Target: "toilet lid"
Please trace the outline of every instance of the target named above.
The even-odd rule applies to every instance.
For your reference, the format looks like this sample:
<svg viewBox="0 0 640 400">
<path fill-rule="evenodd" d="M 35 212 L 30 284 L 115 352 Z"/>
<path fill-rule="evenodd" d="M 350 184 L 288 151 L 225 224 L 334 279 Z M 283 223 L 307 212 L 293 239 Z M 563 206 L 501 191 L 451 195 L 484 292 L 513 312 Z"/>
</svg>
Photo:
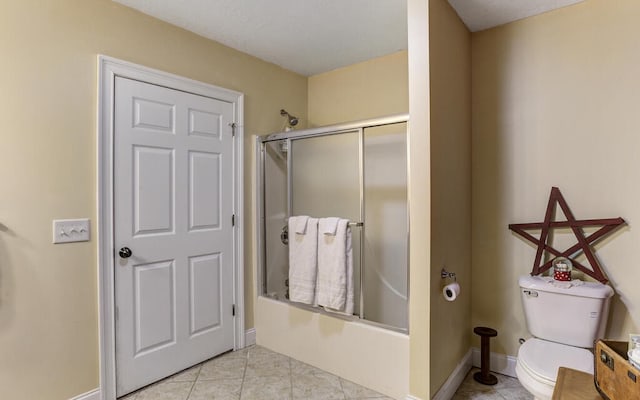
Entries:
<svg viewBox="0 0 640 400">
<path fill-rule="evenodd" d="M 520 348 L 518 354 L 518 361 L 522 366 L 526 370 L 541 381 L 546 382 L 552 385 L 555 384 L 557 373 L 560 366 L 565 367 L 593 374 L 593 368 L 594 360 L 593 355 L 589 350 L 534 338 L 526 341 Z"/>
</svg>

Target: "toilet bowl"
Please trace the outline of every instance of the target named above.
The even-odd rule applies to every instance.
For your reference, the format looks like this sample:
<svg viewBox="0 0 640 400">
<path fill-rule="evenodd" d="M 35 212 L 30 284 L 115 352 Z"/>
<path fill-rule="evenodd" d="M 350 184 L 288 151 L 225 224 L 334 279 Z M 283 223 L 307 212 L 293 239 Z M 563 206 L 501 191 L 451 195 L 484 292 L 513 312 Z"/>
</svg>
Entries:
<svg viewBox="0 0 640 400">
<path fill-rule="evenodd" d="M 593 374 L 593 355 L 589 350 L 539 339 L 533 338 L 526 341 L 519 349 L 516 366 L 516 375 L 523 386 L 539 400 L 546 400 L 551 399 L 559 367 L 565 367 Z"/>
</svg>

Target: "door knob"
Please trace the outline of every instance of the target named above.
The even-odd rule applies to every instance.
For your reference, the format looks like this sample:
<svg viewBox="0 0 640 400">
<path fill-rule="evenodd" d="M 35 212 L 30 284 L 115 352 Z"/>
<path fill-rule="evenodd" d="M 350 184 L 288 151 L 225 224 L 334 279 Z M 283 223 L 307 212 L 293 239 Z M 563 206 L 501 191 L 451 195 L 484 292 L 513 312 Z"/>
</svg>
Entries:
<svg viewBox="0 0 640 400">
<path fill-rule="evenodd" d="M 132 252 L 130 248 L 126 247 L 122 247 L 119 251 L 119 256 L 122 258 L 129 258 L 132 254 Z"/>
</svg>

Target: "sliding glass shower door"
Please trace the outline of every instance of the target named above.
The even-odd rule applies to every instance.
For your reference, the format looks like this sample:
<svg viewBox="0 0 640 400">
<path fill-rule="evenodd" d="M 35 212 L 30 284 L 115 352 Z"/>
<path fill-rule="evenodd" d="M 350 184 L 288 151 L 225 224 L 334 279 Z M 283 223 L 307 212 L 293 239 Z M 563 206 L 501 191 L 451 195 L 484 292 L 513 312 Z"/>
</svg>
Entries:
<svg viewBox="0 0 640 400">
<path fill-rule="evenodd" d="M 363 300 L 365 319 L 397 327 L 408 327 L 408 209 L 407 186 L 407 123 L 394 124 L 365 128 L 363 152 L 364 164 L 364 219 L 366 223 L 364 234 L 363 271 Z"/>
<path fill-rule="evenodd" d="M 361 203 L 360 143 L 360 129 L 336 134 L 291 140 L 291 182 L 290 186 L 291 216 L 300 215 L 307 215 L 320 218 L 325 217 L 337 217 L 347 219 L 353 222 L 361 222 Z M 354 276 L 354 310 L 357 315 L 361 315 L 360 302 L 360 265 L 361 234 L 362 226 L 352 226 L 352 237 Z"/>
<path fill-rule="evenodd" d="M 365 124 L 324 131 L 317 129 L 272 135 L 259 141 L 261 153 L 262 211 L 262 294 L 278 300 L 287 300 L 288 250 L 286 243 L 286 221 L 289 216 L 306 215 L 317 217 L 340 217 L 352 221 L 353 258 L 355 289 L 355 314 L 364 320 L 403 331 L 408 329 L 408 251 L 407 162 L 407 123 L 403 121 L 392 121 L 388 123 Z"/>
</svg>

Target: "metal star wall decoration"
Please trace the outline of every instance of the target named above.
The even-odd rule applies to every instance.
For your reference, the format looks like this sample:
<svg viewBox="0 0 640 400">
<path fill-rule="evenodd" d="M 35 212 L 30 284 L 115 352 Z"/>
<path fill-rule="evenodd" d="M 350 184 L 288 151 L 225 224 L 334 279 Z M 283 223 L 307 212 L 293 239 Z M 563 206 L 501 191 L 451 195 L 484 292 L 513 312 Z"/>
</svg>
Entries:
<svg viewBox="0 0 640 400">
<path fill-rule="evenodd" d="M 552 267 L 553 258 L 542 265 L 540 263 L 545 251 L 556 257 L 565 257 L 571 260 L 574 267 L 604 284 L 608 281 L 595 255 L 591 246 L 596 242 L 626 223 L 623 218 L 576 220 L 557 186 L 552 188 L 543 223 L 510 224 L 509 229 L 538 246 L 531 275 L 540 275 Z M 547 243 L 550 229 L 570 227 L 577 239 L 577 243 L 562 252 L 557 250 Z M 566 217 L 566 221 L 552 221 L 556 204 L 558 204 Z M 591 267 L 591 270 L 574 259 L 583 252 Z M 583 227 L 599 227 L 601 228 L 585 237 Z M 541 230 L 540 239 L 535 238 L 525 230 Z"/>
</svg>

